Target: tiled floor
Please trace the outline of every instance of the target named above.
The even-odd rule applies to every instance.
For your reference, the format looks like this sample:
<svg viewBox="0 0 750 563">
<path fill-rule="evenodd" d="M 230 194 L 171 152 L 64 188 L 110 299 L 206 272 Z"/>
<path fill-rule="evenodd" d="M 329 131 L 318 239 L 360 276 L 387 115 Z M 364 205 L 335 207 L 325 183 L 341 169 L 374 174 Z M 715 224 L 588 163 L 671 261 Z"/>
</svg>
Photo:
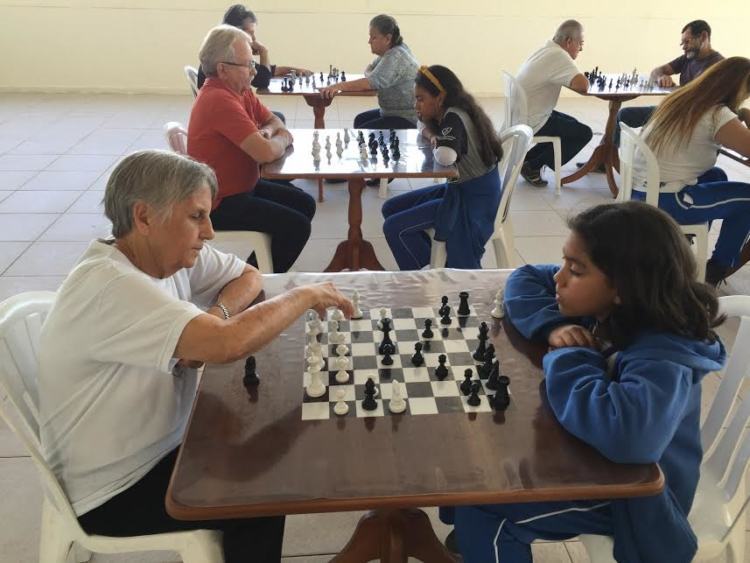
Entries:
<svg viewBox="0 0 750 563">
<path fill-rule="evenodd" d="M 161 128 L 166 121 L 186 122 L 192 100 L 187 96 L 0 95 L 0 300 L 22 291 L 56 288 L 91 238 L 107 234 L 109 226 L 99 203 L 111 168 L 123 155 L 140 148 L 166 148 Z M 535 189 L 522 182 L 515 192 L 511 206 L 516 238 L 517 262 L 557 262 L 566 232 L 565 217 L 595 203 L 611 201 L 603 175 L 590 175 L 555 196 L 553 188 Z M 41 492 L 36 473 L 28 457 L 7 428 L 0 424 L 0 562 L 26 563 L 37 560 Z M 285 561 L 325 562 L 345 544 L 360 515 L 343 513 L 289 517 L 284 547 Z M 326 202 L 318 207 L 309 244 L 293 268 L 299 271 L 321 271 L 346 231 L 346 190 L 335 184 L 326 188 Z M 396 266 L 382 235 L 382 221 L 377 190 L 368 190 L 364 199 L 364 236 L 373 242 L 378 257 L 388 269 Z M 580 542 L 542 543 L 534 546 L 535 561 L 574 563 L 589 561 Z M 604 127 L 606 107 L 602 101 L 577 98 L 562 99 L 561 109 L 578 117 L 600 134 Z M 371 105 L 367 98 L 338 98 L 327 111 L 328 127 L 349 126 L 355 114 Z M 302 101 L 274 97 L 265 101 L 275 109 L 284 112 L 291 127 L 312 127 L 312 111 Z M 142 562 L 175 561 L 176 557 L 163 554 L 141 554 L 124 557 L 95 557 L 96 562 Z M 747 268 L 732 277 L 722 292 L 750 294 L 750 275 Z M 750 169 L 722 159 L 730 177 L 750 181 Z M 499 98 L 481 100 L 495 122 L 500 124 L 503 102 Z M 397 180 L 389 188 L 395 193 L 423 186 L 425 182 Z M 716 391 L 718 376 L 706 378 L 705 401 L 710 401 Z M 297 184 L 315 196 L 317 186 L 303 180 Z M 438 534 L 443 538 L 447 529 L 433 518 Z M 483 265 L 494 267 L 494 257 L 488 252 Z M 584 149 L 587 156 L 593 145 Z"/>
</svg>

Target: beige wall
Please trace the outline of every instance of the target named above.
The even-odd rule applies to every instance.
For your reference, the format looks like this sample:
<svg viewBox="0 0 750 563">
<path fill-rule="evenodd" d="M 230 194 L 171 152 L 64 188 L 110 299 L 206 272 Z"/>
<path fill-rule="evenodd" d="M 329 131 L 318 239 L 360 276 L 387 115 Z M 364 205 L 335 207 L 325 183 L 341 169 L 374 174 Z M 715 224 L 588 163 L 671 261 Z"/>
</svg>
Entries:
<svg viewBox="0 0 750 563">
<path fill-rule="evenodd" d="M 371 16 L 382 11 L 396 16 L 408 43 L 422 64 L 444 64 L 454 69 L 470 90 L 481 96 L 500 93 L 499 69 L 515 71 L 526 56 L 551 36 L 558 22 L 573 16 L 586 26 L 585 49 L 579 57 L 579 68 L 585 71 L 597 65 L 610 72 L 646 71 L 679 55 L 679 29 L 690 19 L 705 18 L 714 29 L 714 46 L 725 55 L 750 55 L 746 24 L 750 21 L 749 0 L 720 0 L 716 2 L 689 0 L 625 0 L 620 2 L 588 0 L 467 1 L 445 0 L 260 0 L 250 5 L 260 16 L 259 39 L 267 44 L 274 62 L 323 69 L 330 64 L 357 73 L 372 59 L 367 45 L 367 24 Z M 230 0 L 0 0 L 0 91 L 109 91 L 183 93 L 187 89 L 181 67 L 197 63 L 197 52 L 205 32 L 219 20 Z"/>
</svg>

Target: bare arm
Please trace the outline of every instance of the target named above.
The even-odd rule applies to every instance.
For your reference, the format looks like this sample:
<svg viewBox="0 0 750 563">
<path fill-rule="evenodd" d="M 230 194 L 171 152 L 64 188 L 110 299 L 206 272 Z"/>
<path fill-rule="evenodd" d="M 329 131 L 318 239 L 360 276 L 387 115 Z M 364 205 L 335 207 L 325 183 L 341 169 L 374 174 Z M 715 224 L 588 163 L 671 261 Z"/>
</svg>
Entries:
<svg viewBox="0 0 750 563">
<path fill-rule="evenodd" d="M 259 64 L 271 68 L 270 57 L 267 47 L 261 43 L 254 39 L 251 43 L 251 49 L 253 54 L 259 56 Z"/>
<path fill-rule="evenodd" d="M 672 87 L 676 85 L 670 76 L 676 73 L 669 63 L 668 63 L 655 68 L 651 71 L 650 78 L 653 81 L 657 82 L 660 87 Z"/>
<path fill-rule="evenodd" d="M 589 87 L 589 83 L 587 78 L 581 72 L 573 77 L 568 87 L 573 90 L 580 94 L 584 94 L 588 92 Z"/>
<path fill-rule="evenodd" d="M 297 75 L 308 76 L 312 75 L 312 71 L 308 69 L 300 67 L 288 66 L 276 66 L 274 76 L 284 76 L 294 71 Z"/>
<path fill-rule="evenodd" d="M 245 269 L 240 276 L 229 282 L 219 293 L 217 297 L 217 303 L 221 302 L 228 310 L 231 316 L 233 316 L 246 309 L 257 297 L 263 289 L 262 282 L 262 275 L 257 269 L 247 264 Z M 210 308 L 207 312 L 223 319 L 223 313 L 217 305 Z"/>
<path fill-rule="evenodd" d="M 350 81 L 340 82 L 320 89 L 320 92 L 323 97 L 329 99 L 333 97 L 340 92 L 373 90 L 372 86 L 367 77 Z"/>
<path fill-rule="evenodd" d="M 296 288 L 251 307 L 226 320 L 218 318 L 210 314 L 202 314 L 196 317 L 187 324 L 180 337 L 175 352 L 175 356 L 186 360 L 219 363 L 228 363 L 254 353 L 266 345 L 302 315 L 307 309 L 314 308 L 323 313 L 325 308 L 333 306 L 341 308 L 347 318 L 351 316 L 353 309 L 352 303 L 345 297 L 330 282 Z"/>
<path fill-rule="evenodd" d="M 261 125 L 260 131 L 266 139 L 270 139 L 279 131 L 286 128 L 285 125 L 275 114 L 271 113 L 268 119 Z"/>
<path fill-rule="evenodd" d="M 281 157 L 284 153 L 287 147 L 291 145 L 293 141 L 291 134 L 284 128 L 276 131 L 270 138 L 266 138 L 262 129 L 255 132 L 250 135 L 240 144 L 240 148 L 258 163 L 265 163 L 274 161 Z"/>
<path fill-rule="evenodd" d="M 741 154 L 746 157 L 750 157 L 750 129 L 738 119 L 732 119 L 720 128 L 715 135 L 715 140 L 720 144 Z M 750 117 L 744 113 L 744 118 Z"/>
</svg>

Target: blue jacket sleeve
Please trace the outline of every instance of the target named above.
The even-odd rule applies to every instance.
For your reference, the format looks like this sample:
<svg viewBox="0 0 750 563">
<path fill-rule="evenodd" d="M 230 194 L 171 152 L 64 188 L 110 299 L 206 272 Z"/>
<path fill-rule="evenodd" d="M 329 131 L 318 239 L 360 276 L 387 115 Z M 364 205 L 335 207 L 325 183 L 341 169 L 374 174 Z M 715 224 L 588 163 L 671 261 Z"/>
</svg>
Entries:
<svg viewBox="0 0 750 563">
<path fill-rule="evenodd" d="M 558 420 L 570 432 L 599 450 L 604 456 L 617 463 L 646 463 L 657 462 L 672 439 L 681 420 L 693 386 L 693 370 L 687 366 L 664 359 L 639 357 L 629 358 L 624 350 L 617 359 L 619 381 L 609 381 L 605 359 L 599 352 L 587 348 L 567 347 L 552 351 L 544 356 L 543 365 L 549 402 Z"/>
<path fill-rule="evenodd" d="M 515 270 L 508 278 L 504 291 L 505 308 L 510 320 L 523 336 L 528 339 L 546 341 L 551 331 L 558 326 L 565 324 L 587 324 L 580 318 L 565 317 L 561 314 L 555 298 L 555 283 L 553 278 L 560 266 L 550 265 L 527 265 Z"/>
</svg>

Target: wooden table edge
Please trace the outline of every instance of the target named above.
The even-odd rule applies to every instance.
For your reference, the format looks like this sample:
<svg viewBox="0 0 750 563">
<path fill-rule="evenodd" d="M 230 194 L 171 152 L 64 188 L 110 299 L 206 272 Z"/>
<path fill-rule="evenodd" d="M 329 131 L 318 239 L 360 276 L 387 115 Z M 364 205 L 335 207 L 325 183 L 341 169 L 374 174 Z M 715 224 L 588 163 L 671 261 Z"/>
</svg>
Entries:
<svg viewBox="0 0 750 563">
<path fill-rule="evenodd" d="M 663 473 L 657 464 L 651 464 L 651 471 L 654 477 L 646 483 L 634 484 L 603 485 L 592 491 L 590 486 L 551 488 L 546 490 L 534 489 L 522 489 L 512 492 L 504 491 L 491 494 L 485 491 L 415 495 L 399 497 L 363 497 L 355 499 L 317 499 L 290 501 L 279 501 L 246 505 L 218 507 L 200 507 L 183 504 L 173 498 L 171 478 L 165 501 L 167 512 L 177 520 L 204 520 L 266 516 L 282 514 L 299 514 L 354 511 L 384 509 L 401 509 L 421 507 L 481 504 L 501 504 L 525 502 L 537 502 L 631 498 L 655 495 L 663 491 L 665 482 Z"/>
</svg>

